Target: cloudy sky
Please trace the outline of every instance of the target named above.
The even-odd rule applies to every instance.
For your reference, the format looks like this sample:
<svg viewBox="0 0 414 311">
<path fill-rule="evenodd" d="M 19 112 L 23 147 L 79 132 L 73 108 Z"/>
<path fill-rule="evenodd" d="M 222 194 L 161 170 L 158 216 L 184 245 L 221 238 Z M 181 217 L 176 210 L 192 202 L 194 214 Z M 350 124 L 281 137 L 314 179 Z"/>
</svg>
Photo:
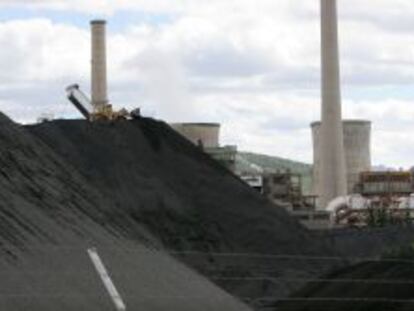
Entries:
<svg viewBox="0 0 414 311">
<path fill-rule="evenodd" d="M 168 121 L 189 121 L 222 122 L 222 144 L 237 144 L 239 149 L 253 151 L 310 162 L 312 158 L 310 123 L 320 116 L 319 0 L 43 0 L 0 0 L 0 109 L 18 122 L 34 122 L 41 113 L 53 113 L 55 117 L 71 118 L 79 116 L 65 98 L 64 89 L 68 84 L 79 83 L 84 90 L 90 91 L 89 74 L 90 49 L 89 19 L 104 18 L 108 20 L 108 43 L 110 99 L 115 106 L 128 108 L 141 107 L 144 114 Z M 343 90 L 343 113 L 345 118 L 366 118 L 373 121 L 373 163 L 397 167 L 408 167 L 414 164 L 414 2 L 410 0 L 339 0 L 341 58 Z"/>
</svg>

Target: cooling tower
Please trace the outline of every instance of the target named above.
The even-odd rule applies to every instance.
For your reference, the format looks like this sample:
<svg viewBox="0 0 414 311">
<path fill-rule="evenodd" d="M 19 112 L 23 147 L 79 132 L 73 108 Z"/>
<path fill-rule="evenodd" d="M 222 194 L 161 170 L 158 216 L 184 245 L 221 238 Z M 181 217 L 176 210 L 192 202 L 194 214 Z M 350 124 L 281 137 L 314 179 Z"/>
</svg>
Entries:
<svg viewBox="0 0 414 311">
<path fill-rule="evenodd" d="M 219 144 L 220 124 L 216 123 L 175 123 L 170 125 L 173 129 L 192 142 L 197 145 L 201 143 L 203 147 L 208 148 L 218 148 Z"/>
<path fill-rule="evenodd" d="M 107 92 L 107 84 L 106 61 L 106 21 L 102 20 L 95 20 L 91 22 L 91 43 L 92 47 L 91 52 L 91 91 L 92 105 L 95 107 L 106 105 L 108 103 Z"/>
<path fill-rule="evenodd" d="M 357 183 L 358 183 L 360 173 L 371 169 L 371 154 L 370 150 L 371 140 L 371 122 L 363 120 L 345 120 L 343 123 L 343 140 L 345 152 L 345 158 L 347 173 L 347 193 L 355 193 Z M 313 191 L 315 195 L 319 195 L 323 190 L 321 186 L 319 173 L 321 164 L 320 146 L 321 140 L 321 122 L 315 122 L 311 124 L 312 130 L 314 155 L 313 180 Z"/>
</svg>

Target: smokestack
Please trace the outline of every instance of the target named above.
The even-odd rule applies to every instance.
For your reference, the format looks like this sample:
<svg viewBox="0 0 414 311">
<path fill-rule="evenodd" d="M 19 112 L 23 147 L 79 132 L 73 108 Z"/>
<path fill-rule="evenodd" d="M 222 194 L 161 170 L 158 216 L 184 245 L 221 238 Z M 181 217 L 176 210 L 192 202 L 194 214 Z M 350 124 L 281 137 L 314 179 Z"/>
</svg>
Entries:
<svg viewBox="0 0 414 311">
<path fill-rule="evenodd" d="M 321 0 L 321 34 L 322 66 L 322 113 L 321 136 L 321 161 L 319 177 L 320 177 L 320 207 L 325 208 L 330 201 L 339 196 L 347 195 L 346 171 L 341 105 L 340 76 L 337 13 L 337 9 L 336 0 Z"/>
<path fill-rule="evenodd" d="M 91 31 L 92 35 L 91 44 L 92 47 L 91 52 L 91 91 L 92 103 L 95 108 L 108 104 L 107 91 L 106 61 L 106 21 L 102 20 L 92 20 L 91 23 Z"/>
</svg>

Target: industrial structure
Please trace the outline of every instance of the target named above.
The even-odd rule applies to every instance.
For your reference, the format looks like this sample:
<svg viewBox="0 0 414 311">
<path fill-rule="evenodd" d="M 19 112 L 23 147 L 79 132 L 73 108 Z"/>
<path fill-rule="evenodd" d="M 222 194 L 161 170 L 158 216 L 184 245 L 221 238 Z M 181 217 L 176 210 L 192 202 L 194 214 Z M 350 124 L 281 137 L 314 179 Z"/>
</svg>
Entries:
<svg viewBox="0 0 414 311">
<path fill-rule="evenodd" d="M 359 184 L 360 173 L 372 170 L 371 169 L 371 153 L 370 149 L 371 145 L 371 122 L 364 120 L 345 120 L 343 123 L 343 141 L 346 167 L 347 191 L 348 194 L 358 193 L 357 185 Z M 314 152 L 313 157 L 313 193 L 316 195 L 323 191 L 319 176 L 320 172 L 321 162 L 322 157 L 320 153 L 321 151 L 321 122 L 315 122 L 311 124 L 313 141 L 313 148 Z"/>
<path fill-rule="evenodd" d="M 102 20 L 95 20 L 90 22 L 91 26 L 91 101 L 80 89 L 78 84 L 71 85 L 66 88 L 67 96 L 68 98 L 80 113 L 87 119 L 91 121 L 102 120 L 108 120 L 112 121 L 122 119 L 139 116 L 139 109 L 135 109 L 130 113 L 124 108 L 118 111 L 114 110 L 112 106 L 108 101 L 107 80 L 106 42 L 106 21 Z"/>
<path fill-rule="evenodd" d="M 91 91 L 92 105 L 95 107 L 103 107 L 108 104 L 107 89 L 107 72 L 106 49 L 106 21 L 102 20 L 94 20 L 90 22 L 91 26 Z"/>
<path fill-rule="evenodd" d="M 263 186 L 262 193 L 271 201 L 277 203 L 284 202 L 288 204 L 286 208 L 291 211 L 308 210 L 315 210 L 315 196 L 304 196 L 302 189 L 302 175 L 286 170 L 287 171 L 274 173 L 265 173 L 263 176 Z"/>
<path fill-rule="evenodd" d="M 207 153 L 231 171 L 235 170 L 237 147 L 235 146 L 221 146 L 219 141 L 221 124 L 217 123 L 171 123 L 170 126 L 177 132 Z"/>
<path fill-rule="evenodd" d="M 294 173 L 288 170 L 281 170 L 277 172 L 269 172 L 265 171 L 254 175 L 241 175 L 240 178 L 253 188 L 259 192 L 271 202 L 286 209 L 292 217 L 296 219 L 309 229 L 329 229 L 331 226 L 331 217 L 329 212 L 325 210 L 318 210 L 316 207 L 316 196 L 304 194 L 302 185 L 303 177 L 301 174 Z"/>
<path fill-rule="evenodd" d="M 326 229 L 330 227 L 330 214 L 326 211 L 316 209 L 316 196 L 304 194 L 302 185 L 303 175 L 293 173 L 288 170 L 286 171 L 263 175 L 263 182 L 262 193 L 269 201 L 285 208 L 289 212 L 291 216 L 295 218 L 305 226 L 310 229 Z"/>
<path fill-rule="evenodd" d="M 219 147 L 220 125 L 219 123 L 173 123 L 169 125 L 173 128 L 173 129 L 192 142 L 197 145 L 207 148 L 215 148 Z"/>
<path fill-rule="evenodd" d="M 322 105 L 321 122 L 315 122 L 311 124 L 312 131 L 314 155 L 313 176 L 313 192 L 318 198 L 318 210 L 328 213 L 330 220 L 330 226 L 371 226 L 384 225 L 390 223 L 412 223 L 414 216 L 413 176 L 412 172 L 372 172 L 370 147 L 371 139 L 371 122 L 364 120 L 342 120 L 341 103 L 339 55 L 337 11 L 336 0 L 321 0 L 321 54 L 322 76 Z"/>
<path fill-rule="evenodd" d="M 355 194 L 339 197 L 329 203 L 326 209 L 331 215 L 331 226 L 356 226 L 360 227 L 371 226 L 383 226 L 391 224 L 412 224 L 414 220 L 414 201 L 413 172 L 409 171 L 367 171 L 359 174 L 359 181 L 355 188 Z"/>
<path fill-rule="evenodd" d="M 360 175 L 358 187 L 359 189 L 359 193 L 365 197 L 386 196 L 390 197 L 393 196 L 397 196 L 401 197 L 406 196 L 410 196 L 413 192 L 414 187 L 413 186 L 413 173 L 409 171 L 386 171 L 382 172 L 378 171 L 369 171 L 363 172 Z"/>
<path fill-rule="evenodd" d="M 173 128 L 215 158 L 224 164 L 249 185 L 278 206 L 284 206 L 289 213 L 307 227 L 313 229 L 323 229 L 339 226 L 366 226 L 380 224 L 387 219 L 392 222 L 404 220 L 411 222 L 414 217 L 413 176 L 411 172 L 371 172 L 371 122 L 367 120 L 342 120 L 337 12 L 336 0 L 321 0 L 321 44 L 322 90 L 321 121 L 311 123 L 314 154 L 312 178 L 312 193 L 303 192 L 302 180 L 304 176 L 288 169 L 272 170 L 249 162 L 242 171 L 236 169 L 237 163 L 247 160 L 240 156 L 236 148 L 220 147 L 219 139 L 220 125 L 215 123 L 201 123 L 171 124 Z"/>
<path fill-rule="evenodd" d="M 347 193 L 345 155 L 344 151 L 342 121 L 341 103 L 340 80 L 338 32 L 337 17 L 337 9 L 336 0 L 321 0 L 321 43 L 322 89 L 321 130 L 320 148 L 319 152 L 320 156 L 319 177 L 320 189 L 320 205 L 324 207 L 332 200 Z"/>
<path fill-rule="evenodd" d="M 169 125 L 184 137 L 197 146 L 239 177 L 247 184 L 265 197 L 271 202 L 278 206 L 282 206 L 295 218 L 308 228 L 313 229 L 326 229 L 330 227 L 330 215 L 325 211 L 320 211 L 316 209 L 315 201 L 316 197 L 312 195 L 308 195 L 304 193 L 303 180 L 304 176 L 300 173 L 291 171 L 282 164 L 276 168 L 274 167 L 264 167 L 252 162 L 247 159 L 238 151 L 236 146 L 220 146 L 220 124 L 214 123 L 174 123 Z M 297 163 L 298 166 L 304 166 L 304 164 Z M 305 168 L 300 167 L 303 172 Z"/>
<path fill-rule="evenodd" d="M 287 168 L 270 170 L 245 160 L 238 151 L 236 146 L 220 146 L 220 123 L 170 123 L 172 128 L 237 175 L 253 188 L 260 192 L 272 202 L 287 209 L 291 214 L 309 228 L 320 229 L 343 224 L 366 223 L 369 218 L 366 211 L 377 206 L 372 202 L 380 202 L 382 207 L 385 202 L 398 202 L 399 199 L 387 200 L 383 198 L 396 197 L 388 192 L 380 192 L 371 197 L 366 192 L 374 186 L 369 181 L 385 177 L 370 175 L 371 165 L 370 143 L 371 139 L 371 122 L 364 120 L 348 120 L 342 121 L 338 33 L 336 0 L 321 0 L 321 50 L 322 86 L 321 121 L 312 123 L 312 129 L 314 156 L 312 192 L 305 192 L 302 183 L 304 176 Z M 91 100 L 82 92 L 77 84 L 67 87 L 68 98 L 83 116 L 89 120 L 116 120 L 140 116 L 139 109 L 129 112 L 124 109 L 115 112 L 108 100 L 106 54 L 106 22 L 102 20 L 91 21 Z M 248 162 L 249 172 L 239 171 L 237 163 Z M 409 188 L 404 181 L 405 192 L 401 196 L 409 197 L 412 189 L 412 178 Z M 355 197 L 363 199 L 357 201 Z M 359 194 L 355 196 L 347 194 Z M 364 200 L 364 204 L 359 204 Z"/>
</svg>

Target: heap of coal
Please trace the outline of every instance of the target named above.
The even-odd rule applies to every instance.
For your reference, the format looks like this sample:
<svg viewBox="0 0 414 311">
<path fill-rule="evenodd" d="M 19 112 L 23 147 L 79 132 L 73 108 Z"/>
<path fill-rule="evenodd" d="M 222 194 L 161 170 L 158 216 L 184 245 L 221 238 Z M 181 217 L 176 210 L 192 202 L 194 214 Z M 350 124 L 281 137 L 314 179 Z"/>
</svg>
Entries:
<svg viewBox="0 0 414 311">
<path fill-rule="evenodd" d="M 99 193 L 100 199 L 110 206 L 111 211 L 124 215 L 139 228 L 144 228 L 159 240 L 167 250 L 233 294 L 254 305 L 254 301 L 263 297 L 285 296 L 301 284 L 286 285 L 282 282 L 274 282 L 274 277 L 314 275 L 326 270 L 325 263 L 278 258 L 277 255 L 330 255 L 332 251 L 289 216 L 286 211 L 273 205 L 164 123 L 150 119 L 143 118 L 138 120 L 110 123 L 91 123 L 79 120 L 61 120 L 25 127 L 61 158 L 64 158 L 70 170 L 75 171 L 92 187 Z"/>
<path fill-rule="evenodd" d="M 388 258 L 377 261 L 366 262 L 344 268 L 312 282 L 310 282 L 302 289 L 295 293 L 292 297 L 272 306 L 272 309 L 283 311 L 304 311 L 325 310 L 346 311 L 350 310 L 357 311 L 406 311 L 413 310 L 414 304 L 413 282 L 414 276 L 413 268 L 414 262 L 414 257 L 411 250 L 411 255 L 407 258 L 403 256 Z"/>
<path fill-rule="evenodd" d="M 43 311 L 114 310 L 114 305 L 88 255 L 88 250 L 95 249 L 106 267 L 128 310 L 249 310 L 246 306 L 159 249 L 161 244 L 131 217 L 114 206 L 73 167 L 34 136 L 2 115 L 0 115 L 0 215 L 1 222 L 0 235 L 0 310 L 15 311 Z"/>
<path fill-rule="evenodd" d="M 88 256 L 87 249 L 96 248 L 129 309 L 162 310 L 247 310 L 241 299 L 259 310 L 265 305 L 298 289 L 306 278 L 318 276 L 344 264 L 343 260 L 325 261 L 324 256 L 338 255 L 336 248 L 349 243 L 347 236 L 314 235 L 297 223 L 284 209 L 273 205 L 164 123 L 147 118 L 112 123 L 75 120 L 59 120 L 25 127 L 17 125 L 0 114 L 0 216 L 3 224 L 0 233 L 0 260 L 4 273 L 0 285 L 1 309 L 8 310 L 64 310 L 111 310 L 112 303 Z"/>
<path fill-rule="evenodd" d="M 141 119 L 128 122 L 104 123 L 92 123 L 76 120 L 48 122 L 26 128 L 44 142 L 51 149 L 65 159 L 68 164 L 100 192 L 101 198 L 115 209 L 127 213 L 137 222 L 145 226 L 168 247 L 176 250 L 221 252 L 225 251 L 293 254 L 320 253 L 321 249 L 309 235 L 308 231 L 291 218 L 285 210 L 270 204 L 265 199 L 186 140 L 169 128 L 166 124 L 149 119 Z"/>
</svg>

